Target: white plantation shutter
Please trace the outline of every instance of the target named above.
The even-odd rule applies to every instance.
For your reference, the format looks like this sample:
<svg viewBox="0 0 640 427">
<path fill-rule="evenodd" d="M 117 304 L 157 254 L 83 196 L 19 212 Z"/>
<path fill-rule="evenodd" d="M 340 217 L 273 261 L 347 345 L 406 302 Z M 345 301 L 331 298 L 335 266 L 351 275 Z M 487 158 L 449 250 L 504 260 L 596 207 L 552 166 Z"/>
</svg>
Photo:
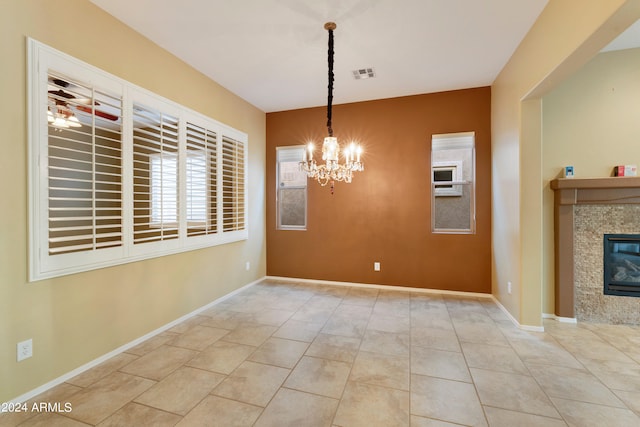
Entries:
<svg viewBox="0 0 640 427">
<path fill-rule="evenodd" d="M 122 245 L 122 164 L 121 101 L 118 96 L 109 94 L 87 84 L 50 72 L 48 76 L 48 110 L 54 115 L 58 107 L 77 119 L 77 124 L 72 127 L 52 121 L 48 121 L 48 253 L 52 255 L 95 250 Z M 95 113 L 98 108 L 109 111 L 108 120 Z"/>
<path fill-rule="evenodd" d="M 178 118 L 135 103 L 133 109 L 133 175 L 134 185 L 133 204 L 133 243 L 137 244 L 178 238 Z"/>
<path fill-rule="evenodd" d="M 29 176 L 30 280 L 38 280 L 247 239 L 246 147 L 247 135 L 35 41 L 29 39 Z"/>
<path fill-rule="evenodd" d="M 223 135 L 222 144 L 222 180 L 223 232 L 236 231 L 245 229 L 245 179 L 244 160 L 245 156 L 243 143 Z"/>
<path fill-rule="evenodd" d="M 194 236 L 212 234 L 217 232 L 217 136 L 215 132 L 188 122 L 186 128 L 187 174 L 187 236 Z"/>
</svg>

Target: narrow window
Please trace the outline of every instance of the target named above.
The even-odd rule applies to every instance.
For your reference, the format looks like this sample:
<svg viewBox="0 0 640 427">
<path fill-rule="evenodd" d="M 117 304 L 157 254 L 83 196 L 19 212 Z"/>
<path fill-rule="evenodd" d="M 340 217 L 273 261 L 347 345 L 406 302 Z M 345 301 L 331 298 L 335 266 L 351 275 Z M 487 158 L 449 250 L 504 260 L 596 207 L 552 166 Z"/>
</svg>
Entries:
<svg viewBox="0 0 640 427">
<path fill-rule="evenodd" d="M 475 132 L 463 132 L 465 133 L 441 134 L 432 136 L 431 165 L 431 192 L 432 206 L 431 211 L 432 229 L 433 233 L 475 233 Z"/>
<path fill-rule="evenodd" d="M 244 144 L 241 142 L 226 136 L 222 138 L 222 186 L 223 210 L 222 231 L 227 232 L 245 230 L 245 159 Z"/>
<path fill-rule="evenodd" d="M 138 104 L 134 104 L 133 111 L 133 133 L 134 225 L 133 240 L 135 244 L 174 239 L 178 237 L 178 119 L 172 116 Z"/>
<path fill-rule="evenodd" d="M 215 234 L 217 230 L 217 213 L 216 209 L 217 199 L 217 133 L 207 129 L 187 122 L 187 157 L 186 161 L 187 231 L 188 236 Z"/>
<path fill-rule="evenodd" d="M 277 228 L 283 230 L 306 230 L 307 212 L 307 179 L 306 174 L 300 171 L 299 164 L 303 159 L 305 150 L 305 146 L 295 146 L 291 147 L 277 147 L 277 162 L 276 169 L 277 177 L 276 182 L 277 188 L 276 192 L 277 204 Z"/>
</svg>

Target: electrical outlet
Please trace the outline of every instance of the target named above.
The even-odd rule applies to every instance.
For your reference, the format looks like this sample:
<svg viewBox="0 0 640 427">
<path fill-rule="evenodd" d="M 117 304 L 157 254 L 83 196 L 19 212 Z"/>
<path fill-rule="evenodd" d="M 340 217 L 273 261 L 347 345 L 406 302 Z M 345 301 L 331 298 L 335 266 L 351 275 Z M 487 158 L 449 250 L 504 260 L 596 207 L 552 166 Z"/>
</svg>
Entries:
<svg viewBox="0 0 640 427">
<path fill-rule="evenodd" d="M 374 262 L 374 271 L 380 271 L 381 267 L 380 262 Z"/>
<path fill-rule="evenodd" d="M 507 284 L 507 288 L 508 294 L 511 294 L 512 292 L 512 283 L 509 281 Z"/>
<path fill-rule="evenodd" d="M 32 339 L 28 339 L 28 340 L 17 343 L 17 361 L 19 362 L 25 359 L 32 357 L 33 353 L 33 346 Z"/>
<path fill-rule="evenodd" d="M 246 271 L 249 271 L 250 269 L 250 261 L 247 261 L 245 267 Z"/>
</svg>

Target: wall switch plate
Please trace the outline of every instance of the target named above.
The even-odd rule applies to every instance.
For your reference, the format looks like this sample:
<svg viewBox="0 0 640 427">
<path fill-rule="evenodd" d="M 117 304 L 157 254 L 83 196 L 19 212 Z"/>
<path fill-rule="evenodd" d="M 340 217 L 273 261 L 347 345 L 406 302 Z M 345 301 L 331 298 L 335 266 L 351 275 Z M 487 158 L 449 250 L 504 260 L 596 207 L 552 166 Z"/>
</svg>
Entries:
<svg viewBox="0 0 640 427">
<path fill-rule="evenodd" d="M 374 271 L 380 271 L 381 267 L 380 262 L 374 262 Z"/>
<path fill-rule="evenodd" d="M 250 261 L 247 261 L 245 267 L 246 271 L 249 271 L 250 269 Z"/>
<path fill-rule="evenodd" d="M 19 362 L 25 359 L 32 357 L 33 353 L 33 346 L 32 339 L 28 339 L 17 344 L 17 361 Z"/>
<path fill-rule="evenodd" d="M 512 283 L 509 281 L 507 284 L 507 288 L 508 294 L 511 294 L 512 292 Z"/>
</svg>

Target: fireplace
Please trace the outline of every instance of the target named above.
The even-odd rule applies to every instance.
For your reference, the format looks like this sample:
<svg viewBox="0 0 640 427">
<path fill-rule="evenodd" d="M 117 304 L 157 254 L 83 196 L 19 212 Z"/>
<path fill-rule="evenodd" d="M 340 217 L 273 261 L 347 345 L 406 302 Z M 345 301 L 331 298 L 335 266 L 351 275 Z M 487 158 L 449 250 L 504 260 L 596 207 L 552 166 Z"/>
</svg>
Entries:
<svg viewBox="0 0 640 427">
<path fill-rule="evenodd" d="M 640 229 L 640 177 L 609 177 L 605 178 L 591 178 L 555 179 L 549 184 L 554 193 L 554 218 L 555 314 L 557 318 L 613 324 L 625 324 L 640 325 L 640 298 L 623 297 L 629 295 L 640 296 L 640 280 L 635 273 L 640 273 L 640 235 L 636 234 Z M 605 235 L 615 234 L 624 239 L 633 235 L 635 241 L 621 240 L 603 241 Z M 608 289 L 604 292 L 603 277 Z"/>
<path fill-rule="evenodd" d="M 604 234 L 604 294 L 609 295 L 627 296 L 640 297 L 640 234 Z"/>
</svg>

